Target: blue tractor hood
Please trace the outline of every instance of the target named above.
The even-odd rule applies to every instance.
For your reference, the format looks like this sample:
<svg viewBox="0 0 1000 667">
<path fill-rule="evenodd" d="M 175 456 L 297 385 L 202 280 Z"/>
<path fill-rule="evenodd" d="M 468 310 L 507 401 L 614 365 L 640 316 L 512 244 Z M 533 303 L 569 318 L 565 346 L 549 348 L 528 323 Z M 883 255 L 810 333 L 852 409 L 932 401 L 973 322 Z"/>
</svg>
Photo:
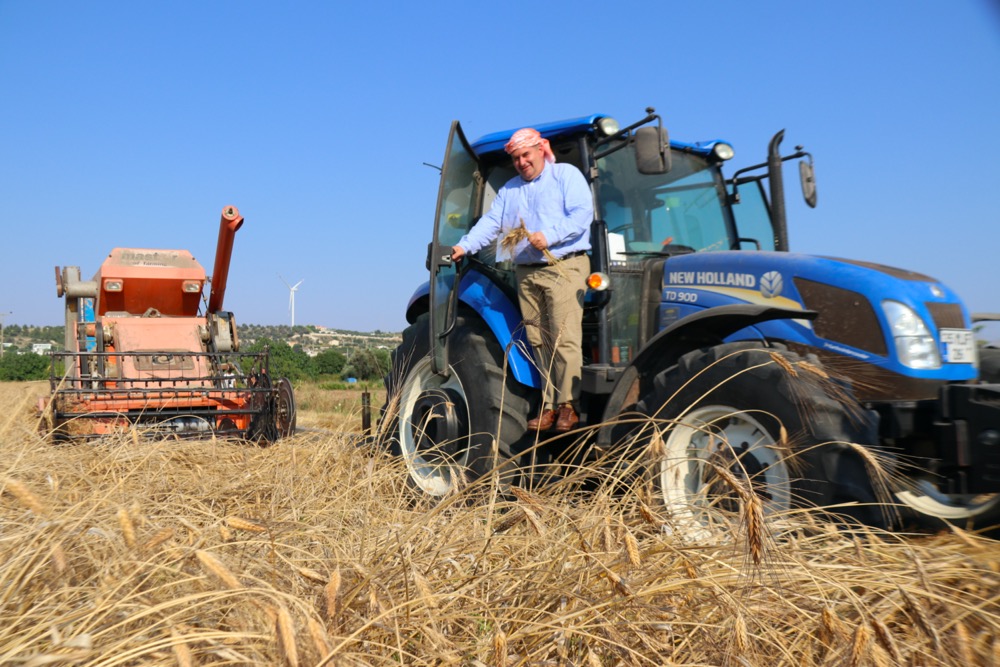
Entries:
<svg viewBox="0 0 1000 667">
<path fill-rule="evenodd" d="M 786 340 L 878 366 L 914 378 L 955 381 L 976 378 L 976 369 L 971 360 L 949 361 L 949 346 L 941 341 L 941 330 L 967 330 L 971 328 L 970 316 L 956 293 L 935 278 L 914 272 L 878 264 L 829 257 L 758 251 L 728 251 L 696 253 L 671 257 L 664 265 L 660 328 L 701 309 L 736 303 L 753 303 L 799 310 L 815 310 L 821 315 L 814 321 L 788 320 L 759 324 L 756 331 L 737 334 L 734 339 L 761 337 Z M 944 363 L 937 369 L 913 369 L 899 363 L 883 302 L 892 300 L 908 307 L 921 319 L 937 343 Z"/>
</svg>

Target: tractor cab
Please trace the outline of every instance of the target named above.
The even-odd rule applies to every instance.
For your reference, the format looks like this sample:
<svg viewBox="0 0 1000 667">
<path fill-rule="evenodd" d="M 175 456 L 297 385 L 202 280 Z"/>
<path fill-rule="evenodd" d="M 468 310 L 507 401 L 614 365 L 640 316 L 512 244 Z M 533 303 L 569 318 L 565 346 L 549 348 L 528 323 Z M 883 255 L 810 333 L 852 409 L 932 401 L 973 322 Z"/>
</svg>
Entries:
<svg viewBox="0 0 1000 667">
<path fill-rule="evenodd" d="M 763 186 L 769 174 L 759 172 L 771 162 L 738 171 L 736 179 L 725 181 L 720 165 L 734 155 L 731 145 L 720 140 L 689 144 L 669 140 L 659 116 L 649 109 L 645 118 L 622 129 L 614 119 L 600 114 L 535 126 L 550 142 L 557 161 L 577 166 L 590 183 L 596 207 L 591 234 L 591 268 L 595 275 L 586 298 L 584 329 L 584 357 L 586 366 L 598 365 L 599 385 L 613 382 L 616 374 L 605 367 L 623 366 L 660 328 L 662 317 L 642 303 L 659 303 L 664 263 L 671 257 L 687 253 L 726 250 L 788 250 L 783 218 L 772 223 L 772 211 Z M 448 374 L 448 341 L 458 310 L 458 302 L 473 299 L 470 291 L 499 290 L 506 299 L 482 298 L 480 312 L 503 343 L 509 344 L 516 378 L 534 387 L 538 381 L 527 344 L 520 332 L 513 264 L 499 252 L 499 242 L 457 267 L 450 261 L 450 250 L 488 209 L 501 186 L 517 174 L 503 147 L 515 130 L 492 133 L 470 144 L 457 121 L 452 126 L 441 180 L 434 238 L 429 258 L 431 347 L 434 371 Z M 800 152 L 775 162 L 805 155 Z M 504 330 L 516 333 L 505 337 Z"/>
</svg>

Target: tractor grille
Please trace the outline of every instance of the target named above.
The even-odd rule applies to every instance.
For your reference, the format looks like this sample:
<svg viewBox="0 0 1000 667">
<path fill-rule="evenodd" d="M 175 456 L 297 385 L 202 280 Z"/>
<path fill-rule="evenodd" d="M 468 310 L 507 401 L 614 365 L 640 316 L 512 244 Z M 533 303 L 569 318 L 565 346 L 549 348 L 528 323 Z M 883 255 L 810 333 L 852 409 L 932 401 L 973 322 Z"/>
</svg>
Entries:
<svg viewBox="0 0 1000 667">
<path fill-rule="evenodd" d="M 817 311 L 819 315 L 813 323 L 814 332 L 819 336 L 828 340 L 839 342 L 885 357 L 888 352 L 877 316 L 871 305 L 863 295 L 849 290 L 801 278 L 795 278 L 794 281 L 807 309 Z"/>
<path fill-rule="evenodd" d="M 960 305 L 952 303 L 927 302 L 925 305 L 929 311 L 938 330 L 950 328 L 958 329 L 962 329 L 966 328 L 965 319 Z"/>
<path fill-rule="evenodd" d="M 802 278 L 795 278 L 795 285 L 802 296 L 802 301 L 806 308 L 820 314 L 812 324 L 817 336 L 883 356 L 889 353 L 875 311 L 865 297 L 856 292 Z"/>
</svg>

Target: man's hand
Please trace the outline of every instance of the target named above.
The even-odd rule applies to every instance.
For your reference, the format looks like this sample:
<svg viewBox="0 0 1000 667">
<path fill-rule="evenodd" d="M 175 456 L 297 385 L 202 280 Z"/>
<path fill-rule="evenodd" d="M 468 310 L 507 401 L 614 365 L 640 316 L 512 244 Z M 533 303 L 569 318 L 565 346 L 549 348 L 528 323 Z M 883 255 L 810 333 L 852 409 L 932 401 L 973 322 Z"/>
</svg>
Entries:
<svg viewBox="0 0 1000 667">
<path fill-rule="evenodd" d="M 538 250 L 544 250 L 548 248 L 548 241 L 542 232 L 532 232 L 527 237 L 529 244 Z"/>
<path fill-rule="evenodd" d="M 452 251 L 451 258 L 454 262 L 457 262 L 463 258 L 466 254 L 465 250 L 461 247 L 456 245 L 452 247 Z"/>
</svg>

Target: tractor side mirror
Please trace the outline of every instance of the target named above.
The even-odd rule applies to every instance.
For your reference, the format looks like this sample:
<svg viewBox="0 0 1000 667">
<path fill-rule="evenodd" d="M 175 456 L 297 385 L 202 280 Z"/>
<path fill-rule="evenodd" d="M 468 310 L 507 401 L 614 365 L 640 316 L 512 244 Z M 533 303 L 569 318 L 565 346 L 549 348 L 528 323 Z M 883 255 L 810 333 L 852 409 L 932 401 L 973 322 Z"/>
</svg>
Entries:
<svg viewBox="0 0 1000 667">
<path fill-rule="evenodd" d="M 817 203 L 817 193 L 813 162 L 810 158 L 808 161 L 802 159 L 799 163 L 800 180 L 804 199 L 807 204 L 810 208 L 815 208 Z"/>
<path fill-rule="evenodd" d="M 671 159 L 668 134 L 664 128 L 647 126 L 638 128 L 634 134 L 636 163 L 637 169 L 641 174 L 650 175 L 665 174 L 671 170 Z"/>
</svg>

